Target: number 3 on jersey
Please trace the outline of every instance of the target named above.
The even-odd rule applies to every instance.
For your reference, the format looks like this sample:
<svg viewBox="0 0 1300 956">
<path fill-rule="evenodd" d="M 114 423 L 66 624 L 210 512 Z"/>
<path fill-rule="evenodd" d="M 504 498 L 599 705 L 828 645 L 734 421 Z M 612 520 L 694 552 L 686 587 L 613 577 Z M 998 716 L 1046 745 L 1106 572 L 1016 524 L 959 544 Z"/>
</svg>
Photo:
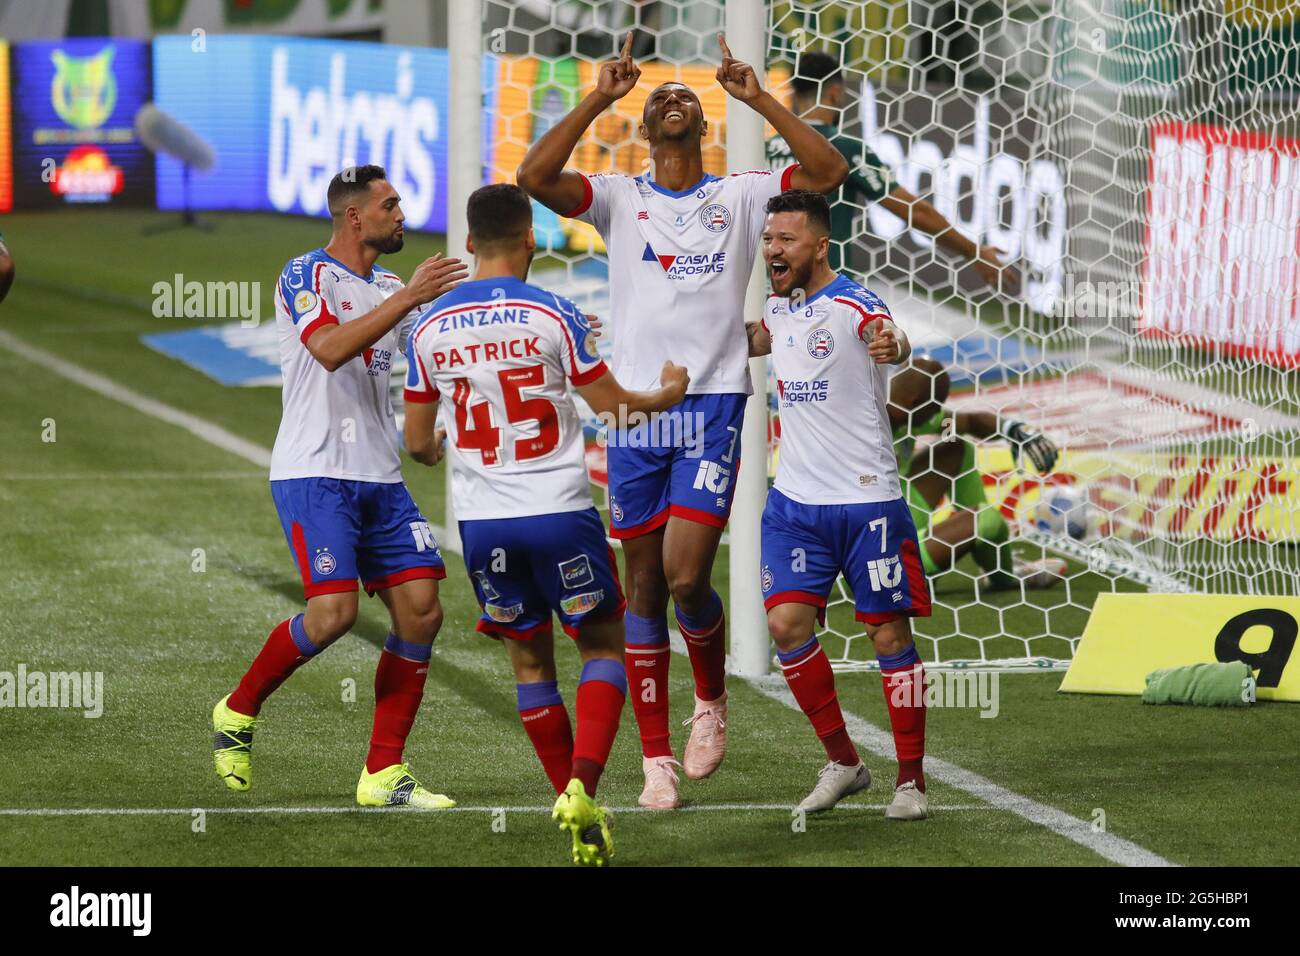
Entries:
<svg viewBox="0 0 1300 956">
<path fill-rule="evenodd" d="M 555 450 L 559 443 L 559 425 L 554 405 L 547 399 L 538 397 L 524 398 L 524 390 L 531 387 L 544 387 L 546 370 L 540 365 L 502 369 L 497 373 L 509 424 L 516 426 L 536 422 L 537 435 L 516 438 L 513 457 L 518 462 L 541 458 Z M 502 446 L 502 429 L 493 423 L 492 406 L 487 400 L 474 401 L 474 389 L 467 377 L 455 379 L 453 394 L 456 424 L 456 445 L 460 450 L 479 451 L 484 467 L 499 465 Z"/>
</svg>

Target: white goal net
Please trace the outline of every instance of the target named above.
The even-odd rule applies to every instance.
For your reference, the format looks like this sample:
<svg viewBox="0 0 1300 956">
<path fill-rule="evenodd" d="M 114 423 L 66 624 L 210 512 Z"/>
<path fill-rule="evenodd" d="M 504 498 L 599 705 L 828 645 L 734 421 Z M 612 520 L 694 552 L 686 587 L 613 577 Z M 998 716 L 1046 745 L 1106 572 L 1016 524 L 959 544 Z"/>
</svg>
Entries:
<svg viewBox="0 0 1300 956">
<path fill-rule="evenodd" d="M 1300 592 L 1300 388 L 1300 9 L 1285 0 L 1067 0 L 832 2 L 751 3 L 767 26 L 766 84 L 788 102 L 800 58 L 813 51 L 833 57 L 838 75 L 816 81 L 815 104 L 831 82 L 840 84 L 835 131 L 864 145 L 890 171 L 886 186 L 926 201 L 901 218 L 887 203 L 845 190 L 853 214 L 837 240 L 843 269 L 884 297 L 920 355 L 942 365 L 945 387 L 937 434 L 912 413 L 899 431 L 904 470 L 958 460 L 948 493 L 928 505 L 923 536 L 951 534 L 951 519 L 988 510 L 954 563 L 931 578 L 935 613 L 914 623 L 920 652 L 927 661 L 1051 667 L 1070 658 L 1098 592 L 1138 589 L 1287 594 Z M 726 95 L 715 81 L 716 34 L 726 21 L 722 1 L 483 2 L 484 177 L 508 182 L 528 146 L 594 86 L 595 70 L 631 28 L 645 91 L 671 78 L 693 86 L 710 121 L 705 170 L 726 172 Z M 537 207 L 534 279 L 605 315 L 609 272 L 594 230 Z M 632 94 L 599 119 L 574 153 L 572 165 L 587 172 L 644 172 L 649 149 L 635 134 L 643 97 Z M 829 608 L 823 643 L 840 668 L 871 667 L 872 649 L 853 618 L 851 594 L 842 580 Z M 997 247 L 1019 276 L 1015 289 L 992 289 L 952 236 L 937 241 L 924 227 L 929 206 L 978 246 Z M 987 420 L 984 412 L 1047 436 L 1061 451 L 1049 473 L 1041 474 L 999 434 L 960 434 L 960 422 Z M 1065 558 L 1065 572 L 1027 588 L 1019 572 L 1047 557 Z M 594 480 L 603 482 L 603 452 L 593 430 L 588 458 Z M 779 455 L 779 412 L 772 389 L 771 459 Z M 1002 577 L 986 578 L 990 552 Z M 971 502 L 972 476 L 984 495 Z M 933 453 L 944 442 L 962 452 Z"/>
</svg>

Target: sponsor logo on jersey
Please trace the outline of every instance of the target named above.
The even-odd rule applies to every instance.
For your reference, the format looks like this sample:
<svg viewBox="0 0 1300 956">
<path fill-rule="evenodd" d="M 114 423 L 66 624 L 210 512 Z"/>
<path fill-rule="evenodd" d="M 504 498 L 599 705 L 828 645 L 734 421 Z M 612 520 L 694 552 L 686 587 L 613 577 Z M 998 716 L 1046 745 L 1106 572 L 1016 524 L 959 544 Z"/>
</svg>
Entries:
<svg viewBox="0 0 1300 956">
<path fill-rule="evenodd" d="M 718 233 L 725 231 L 731 223 L 731 215 L 728 209 L 723 205 L 714 203 L 704 207 L 700 214 L 701 223 L 709 232 Z"/>
<path fill-rule="evenodd" d="M 472 572 L 479 585 L 481 591 L 484 597 L 488 601 L 492 601 L 497 600 L 500 596 L 488 577 L 485 570 L 476 570 Z"/>
<path fill-rule="evenodd" d="M 764 593 L 770 591 L 774 585 L 774 576 L 769 566 L 764 565 L 761 574 L 761 586 Z"/>
<path fill-rule="evenodd" d="M 594 575 L 588 555 L 579 555 L 557 564 L 563 585 L 567 589 L 575 588 L 590 584 L 594 581 Z"/>
<path fill-rule="evenodd" d="M 636 219 L 639 221 L 648 221 L 650 218 L 649 213 L 643 210 L 636 213 Z"/>
<path fill-rule="evenodd" d="M 722 494 L 728 487 L 731 474 L 730 470 L 715 462 L 705 460 L 700 462 L 692 485 L 695 490 L 707 490 L 715 494 Z"/>
<path fill-rule="evenodd" d="M 830 380 L 791 380 L 777 379 L 777 385 L 780 402 L 783 407 L 789 407 L 797 403 L 826 401 L 829 396 Z"/>
<path fill-rule="evenodd" d="M 571 615 L 577 615 L 586 613 L 592 610 L 600 604 L 604 597 L 604 589 L 597 590 L 564 597 L 561 601 L 561 608 L 564 613 Z"/>
<path fill-rule="evenodd" d="M 511 605 L 499 605 L 491 603 L 485 603 L 484 610 L 491 619 L 500 623 L 509 623 L 514 621 L 523 613 L 523 604 L 521 602 Z"/>
<path fill-rule="evenodd" d="M 657 262 L 669 279 L 679 280 L 694 276 L 723 273 L 725 269 L 726 252 L 691 254 L 657 253 L 647 241 L 641 261 Z"/>
<path fill-rule="evenodd" d="M 610 501 L 610 507 L 611 515 L 615 521 L 622 521 L 624 516 L 623 510 L 611 496 Z"/>
<path fill-rule="evenodd" d="M 344 311 L 350 311 L 354 308 L 350 300 L 343 300 L 341 303 L 341 309 Z"/>
<path fill-rule="evenodd" d="M 382 373 L 391 371 L 391 351 L 372 347 L 365 350 L 363 355 L 369 376 L 377 377 Z"/>
<path fill-rule="evenodd" d="M 867 566 L 871 587 L 873 591 L 896 588 L 901 582 L 903 569 L 899 556 L 892 556 L 868 561 Z"/>
<path fill-rule="evenodd" d="M 876 474 L 868 474 L 858 476 L 858 482 L 860 486 L 868 486 L 876 484 L 878 477 Z"/>
<path fill-rule="evenodd" d="M 294 298 L 294 311 L 300 314 L 309 312 L 315 308 L 318 300 L 316 294 L 309 290 L 303 289 Z"/>
<path fill-rule="evenodd" d="M 316 571 L 319 575 L 328 575 L 333 573 L 337 567 L 337 562 L 335 557 L 326 548 L 317 553 L 313 563 Z"/>
<path fill-rule="evenodd" d="M 829 329 L 819 328 L 812 331 L 807 338 L 807 349 L 810 356 L 819 360 L 826 358 L 832 354 L 834 347 L 834 339 Z"/>
</svg>

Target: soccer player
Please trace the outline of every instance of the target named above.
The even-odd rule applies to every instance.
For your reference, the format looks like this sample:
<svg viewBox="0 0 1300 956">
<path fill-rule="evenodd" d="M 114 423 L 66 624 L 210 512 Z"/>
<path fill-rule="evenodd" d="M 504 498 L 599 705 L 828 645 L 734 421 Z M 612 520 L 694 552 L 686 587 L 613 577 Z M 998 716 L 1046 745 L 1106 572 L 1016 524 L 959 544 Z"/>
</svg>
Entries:
<svg viewBox="0 0 1300 956">
<path fill-rule="evenodd" d="M 912 517 L 903 498 L 888 420 L 885 364 L 897 364 L 907 359 L 911 346 L 878 296 L 828 267 L 830 208 L 822 194 L 798 189 L 769 199 L 761 246 L 774 294 L 766 303 L 762 321 L 748 327 L 753 354 L 771 354 L 778 387 L 783 439 L 777 475 L 762 516 L 762 585 L 769 626 L 788 685 L 823 744 L 828 758 L 815 787 L 798 806 L 808 812 L 828 810 L 844 797 L 867 788 L 872 780 L 845 728 L 829 661 L 813 633 L 830 589 L 842 572 L 852 585 L 857 619 L 864 623 L 880 664 L 899 765 L 894 796 L 884 815 L 891 820 L 923 820 L 928 811 L 923 769 L 924 733 L 923 668 L 913 642 L 909 618 L 930 614 L 930 598 Z"/>
<path fill-rule="evenodd" d="M 581 136 L 603 111 L 635 88 L 640 71 L 632 58 L 630 32 L 619 60 L 601 66 L 596 88 L 531 147 L 516 175 L 520 185 L 550 210 L 591 223 L 605 240 L 609 256 L 615 375 L 631 387 L 651 387 L 670 351 L 682 355 L 695 374 L 685 400 L 673 411 L 692 426 L 693 441 L 662 442 L 638 430 L 610 433 L 608 445 L 611 535 L 623 541 L 628 582 L 627 670 L 642 743 L 645 786 L 639 801 L 646 808 L 669 809 L 680 806 L 677 766 L 692 780 L 710 776 L 723 760 L 726 739 L 725 624 L 722 602 L 710 583 L 712 567 L 734 494 L 745 400 L 750 391 L 743 307 L 767 199 L 789 187 L 834 190 L 847 174 L 847 163 L 832 145 L 763 90 L 752 67 L 733 58 L 720 34 L 722 60 L 716 78 L 729 94 L 758 112 L 785 137 L 799 163 L 780 172 L 750 171 L 719 177 L 704 173 L 701 144 L 708 127 L 697 94 L 679 82 L 659 85 L 645 100 L 638 134 L 649 142 L 651 170 L 642 176 L 588 175 L 563 169 Z M 695 678 L 695 705 L 683 763 L 676 762 L 669 737 L 667 600 L 671 594 Z"/>
<path fill-rule="evenodd" d="M 993 590 L 1052 587 L 1061 580 L 1068 566 L 1058 557 L 1024 561 L 1012 555 L 1009 526 L 998 507 L 988 502 L 980 473 L 975 469 L 975 448 L 966 436 L 982 439 L 1000 437 L 1007 441 L 1016 460 L 1023 454 L 1042 476 L 1051 473 L 1059 453 L 1053 441 L 1021 422 L 982 411 L 952 413 L 943 407 L 950 389 L 950 377 L 941 362 L 915 355 L 891 380 L 888 411 L 905 494 L 923 544 L 921 555 L 926 572 L 934 576 L 948 569 L 967 552 L 986 573 L 981 584 Z M 935 525 L 931 514 L 946 496 L 954 506 L 954 513 Z M 922 435 L 938 436 L 938 440 L 923 445 L 915 440 Z"/>
<path fill-rule="evenodd" d="M 851 166 L 848 180 L 831 198 L 832 219 L 829 264 L 833 272 L 843 269 L 845 248 L 854 235 L 853 224 L 858 211 L 869 202 L 876 202 L 915 229 L 933 236 L 939 246 L 971 264 L 988 285 L 1012 291 L 1019 285 L 1015 269 L 1002 265 L 995 247 L 982 246 L 959 232 L 932 204 L 898 185 L 888 167 L 860 139 L 839 133 L 838 126 L 845 99 L 843 79 L 836 59 L 823 51 L 801 53 L 792 78 L 792 110 L 835 145 Z M 769 165 L 774 169 L 784 168 L 791 160 L 791 149 L 781 134 L 769 139 L 766 146 Z"/>
<path fill-rule="evenodd" d="M 596 352 L 588 320 L 572 302 L 525 282 L 535 249 L 531 203 L 519 186 L 498 183 L 477 189 L 468 200 L 468 250 L 477 257 L 473 279 L 439 299 L 421 316 L 408 342 L 405 437 L 407 450 L 420 462 L 436 464 L 443 435 L 435 434 L 436 413 L 441 404 L 454 466 L 452 491 L 468 572 L 483 613 L 476 629 L 503 640 L 517 681 L 517 703 L 523 725 L 558 796 L 552 816 L 572 834 L 574 863 L 604 865 L 613 850 L 604 812 L 593 799 L 618 726 L 626 692 L 623 626 L 625 604 L 612 551 L 591 497 L 580 422 L 566 379 L 601 416 L 651 413 L 681 402 L 689 380 L 684 368 L 664 363 L 660 388 L 634 393 L 623 389 Z M 577 644 L 583 665 L 576 696 L 576 736 L 558 689 L 552 632 L 552 612 Z"/>
<path fill-rule="evenodd" d="M 403 248 L 403 217 L 399 196 L 381 167 L 368 165 L 343 170 L 330 181 L 326 196 L 334 224 L 328 245 L 289 261 L 276 286 L 276 312 L 283 378 L 283 417 L 271 457 L 271 492 L 305 592 L 306 610 L 277 625 L 235 690 L 214 706 L 214 762 L 218 776 L 234 791 L 250 789 L 252 732 L 264 701 L 296 670 L 350 630 L 358 614 L 358 575 L 369 595 L 378 594 L 389 610 L 393 626 L 376 668 L 374 721 L 369 751 L 355 791 L 362 806 L 400 805 L 442 809 L 455 803 L 420 786 L 401 757 L 422 697 L 433 641 L 443 620 L 436 581 L 445 576 L 443 562 L 428 525 L 401 481 L 395 419 L 389 395 L 390 362 L 402 336 L 399 328 L 421 304 L 432 301 L 468 274 L 460 259 L 432 257 L 417 267 L 409 285 L 376 265 L 377 257 Z"/>
</svg>

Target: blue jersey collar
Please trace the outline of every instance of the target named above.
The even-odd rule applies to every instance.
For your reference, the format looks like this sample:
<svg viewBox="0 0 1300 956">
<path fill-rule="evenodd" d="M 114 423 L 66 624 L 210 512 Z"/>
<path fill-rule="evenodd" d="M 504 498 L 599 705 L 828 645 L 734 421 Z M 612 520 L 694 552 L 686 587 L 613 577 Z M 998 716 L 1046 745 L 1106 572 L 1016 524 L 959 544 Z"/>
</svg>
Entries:
<svg viewBox="0 0 1300 956">
<path fill-rule="evenodd" d="M 648 173 L 638 178 L 660 194 L 673 198 L 682 198 L 687 196 L 711 182 L 719 178 L 706 173 L 698 183 L 680 191 L 672 191 L 651 180 Z"/>
<path fill-rule="evenodd" d="M 356 273 L 343 263 L 332 256 L 323 247 L 318 250 L 321 256 L 353 276 L 369 283 L 374 281 L 375 267 L 372 266 L 371 275 L 363 276 Z"/>
</svg>

